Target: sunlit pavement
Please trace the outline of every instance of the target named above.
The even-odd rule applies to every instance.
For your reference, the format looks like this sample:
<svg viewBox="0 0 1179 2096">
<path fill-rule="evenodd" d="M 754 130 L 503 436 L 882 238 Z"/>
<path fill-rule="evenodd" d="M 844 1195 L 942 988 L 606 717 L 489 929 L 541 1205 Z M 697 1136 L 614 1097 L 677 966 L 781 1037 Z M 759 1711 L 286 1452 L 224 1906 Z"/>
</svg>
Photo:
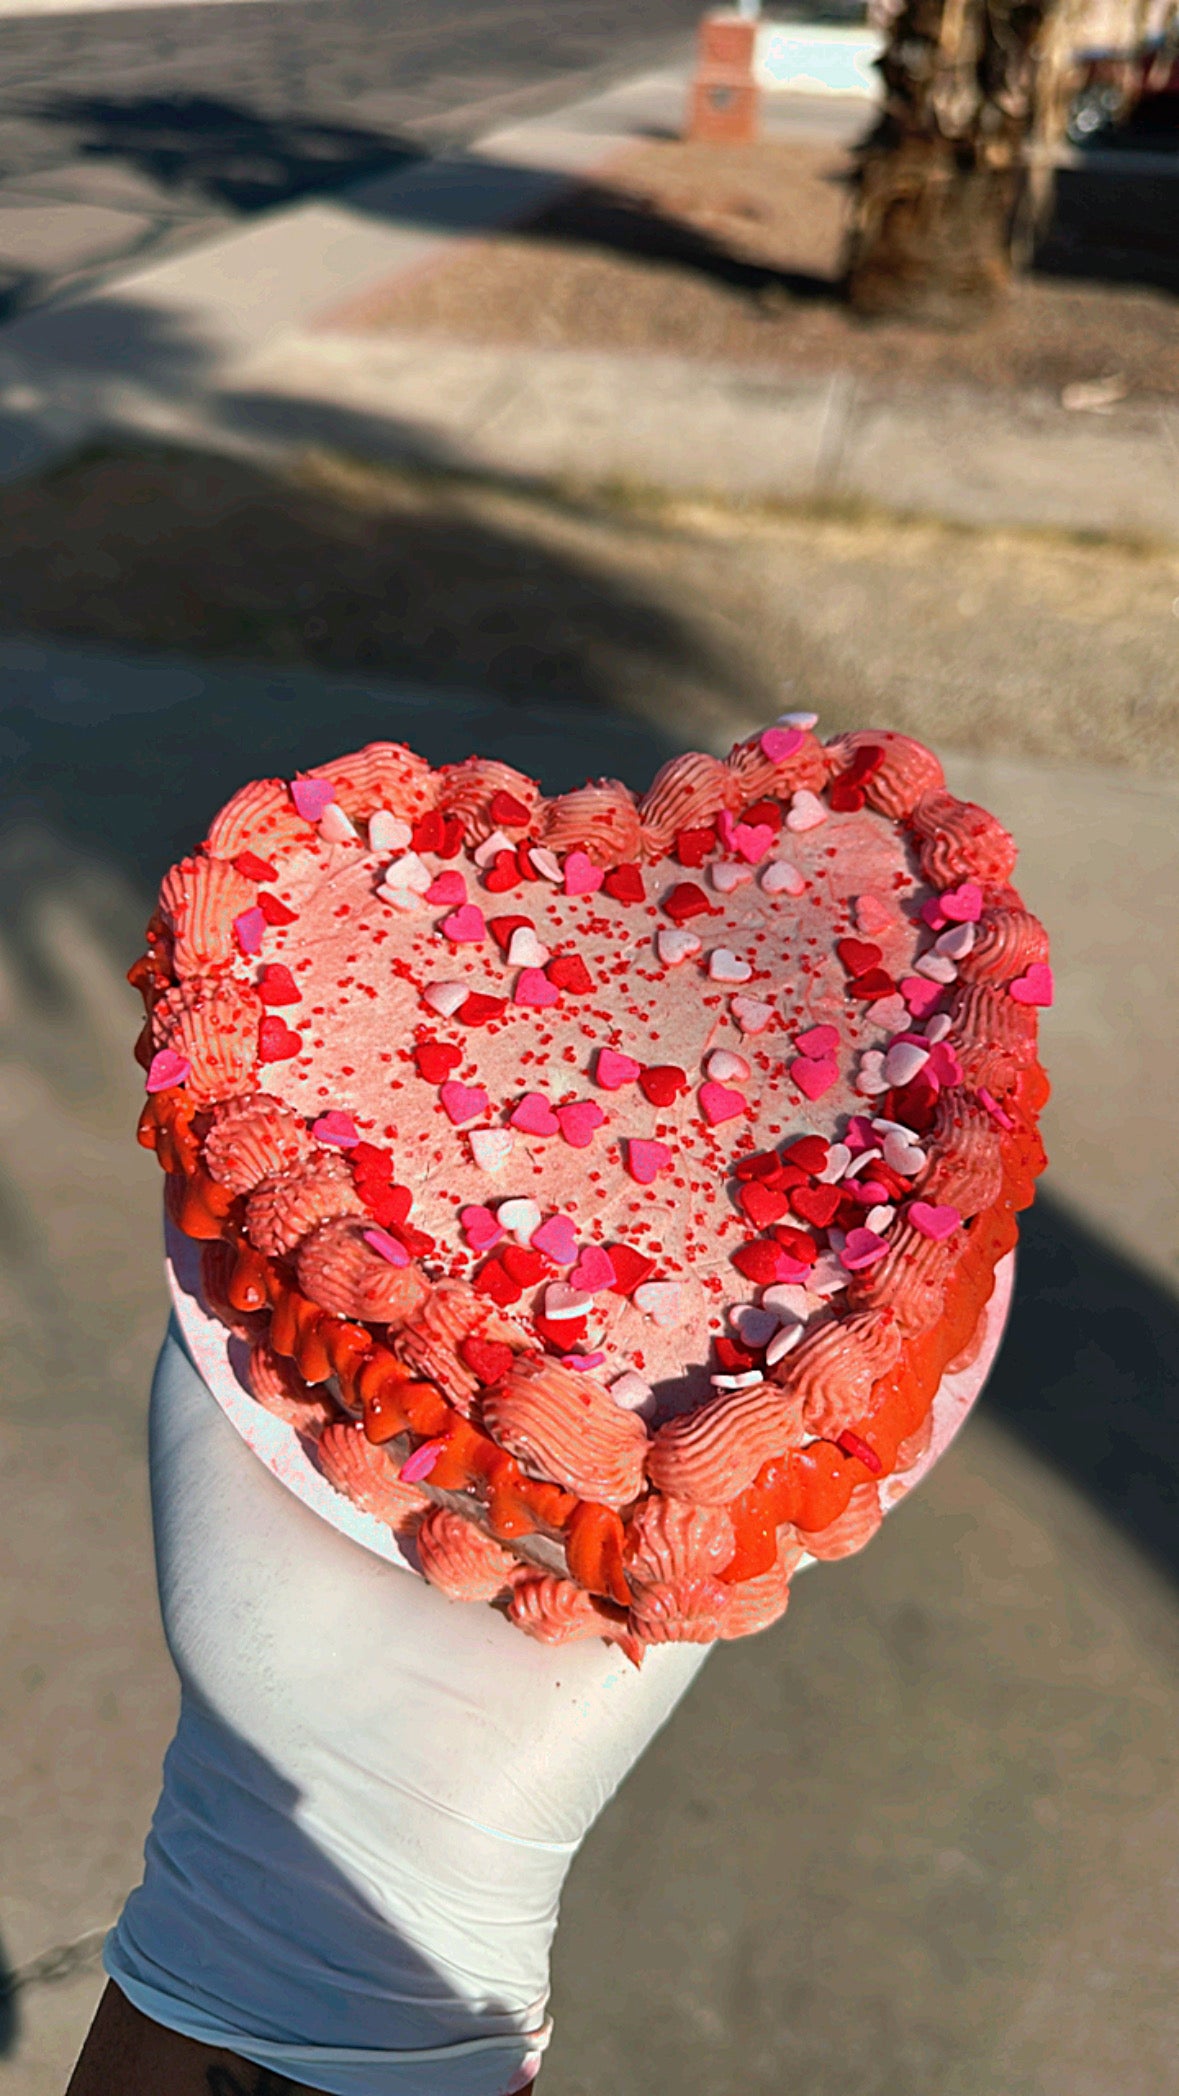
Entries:
<svg viewBox="0 0 1179 2096">
<path fill-rule="evenodd" d="M 1018 1310 L 982 1416 L 864 1556 L 800 1580 L 789 1618 L 761 1639 L 723 1650 L 592 1836 L 571 1877 L 556 1963 L 557 2039 L 544 2075 L 545 2096 L 736 2096 L 1110 2096 L 1155 2096 L 1169 2085 L 1179 2034 L 1179 1613 L 1175 1593 L 1177 1138 L 1162 1099 L 1176 1026 L 1176 789 L 1112 774 L 978 759 L 952 766 L 952 783 L 995 807 L 1020 834 L 1023 891 L 1052 929 L 1062 995 L 1044 1030 L 1053 1082 L 1049 1194 L 1025 1231 Z M 7 926 L 0 951 L 0 1252 L 3 1258 L 2 1567 L 3 1945 L 10 1969 L 29 1978 L 9 1999 L 0 2087 L 16 2096 L 58 2096 L 98 1988 L 96 1944 L 134 1878 L 174 1699 L 153 1606 L 142 1438 L 147 1379 L 162 1316 L 155 1166 L 134 1148 L 133 1001 L 121 984 L 159 869 L 280 731 L 291 768 L 377 734 L 406 735 L 437 762 L 481 744 L 539 769 L 550 788 L 607 768 L 640 785 L 667 749 L 656 732 L 587 714 L 392 694 L 355 680 L 132 666 L 74 649 L 27 649 L 0 727 L 34 785 L 9 815 L 2 860 Z"/>
</svg>

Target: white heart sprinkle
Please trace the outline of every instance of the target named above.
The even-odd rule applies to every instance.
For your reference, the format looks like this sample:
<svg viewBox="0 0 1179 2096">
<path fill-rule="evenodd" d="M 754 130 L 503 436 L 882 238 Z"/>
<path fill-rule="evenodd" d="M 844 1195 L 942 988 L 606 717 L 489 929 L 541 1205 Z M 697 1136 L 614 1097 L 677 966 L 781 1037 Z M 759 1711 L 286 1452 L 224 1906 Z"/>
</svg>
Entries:
<svg viewBox="0 0 1179 2096">
<path fill-rule="evenodd" d="M 355 825 L 339 803 L 333 802 L 326 807 L 318 826 L 318 833 L 325 841 L 336 843 L 358 841 L 359 833 Z"/>
<path fill-rule="evenodd" d="M 884 1073 L 890 1087 L 901 1087 L 907 1085 L 920 1071 L 929 1059 L 929 1051 L 913 1042 L 897 1041 L 889 1048 L 884 1061 Z"/>
<path fill-rule="evenodd" d="M 800 1322 L 781 1326 L 766 1349 L 766 1363 L 768 1367 L 773 1367 L 801 1341 L 804 1328 Z"/>
<path fill-rule="evenodd" d="M 538 1203 L 529 1198 L 515 1197 L 500 1202 L 496 1209 L 496 1218 L 503 1228 L 514 1236 L 522 1246 L 528 1246 L 533 1232 L 541 1225 L 542 1211 Z"/>
<path fill-rule="evenodd" d="M 469 985 L 464 982 L 449 981 L 427 985 L 422 992 L 423 1001 L 433 1010 L 444 1018 L 452 1017 L 463 1004 L 470 993 Z"/>
<path fill-rule="evenodd" d="M 889 1204 L 879 1204 L 869 1209 L 865 1219 L 865 1227 L 877 1234 L 883 1234 L 895 1218 L 896 1210 L 894 1206 Z"/>
<path fill-rule="evenodd" d="M 726 947 L 719 947 L 710 952 L 708 966 L 708 972 L 711 980 L 727 983 L 743 983 L 750 979 L 753 972 L 751 964 Z"/>
<path fill-rule="evenodd" d="M 713 1388 L 719 1392 L 728 1392 L 758 1386 L 763 1380 L 760 1370 L 754 1370 L 737 1373 L 717 1374 L 710 1376 L 710 1382 Z"/>
<path fill-rule="evenodd" d="M 507 956 L 508 966 L 542 968 L 550 957 L 550 951 L 540 940 L 532 926 L 520 926 L 512 933 Z"/>
<path fill-rule="evenodd" d="M 409 912 L 421 910 L 424 906 L 422 896 L 407 889 L 395 887 L 383 882 L 378 887 L 375 893 L 383 900 L 400 911 Z"/>
<path fill-rule="evenodd" d="M 832 1254 L 822 1253 L 809 1272 L 807 1287 L 809 1294 L 825 1300 L 843 1291 L 848 1286 L 849 1276 L 847 1270 L 843 1268 L 837 1257 Z"/>
<path fill-rule="evenodd" d="M 650 1386 L 634 1370 L 626 1370 L 609 1385 L 610 1394 L 619 1405 L 628 1410 L 638 1410 L 652 1399 L 654 1394 Z"/>
<path fill-rule="evenodd" d="M 855 1091 L 862 1096 L 873 1096 L 882 1094 L 890 1088 L 889 1081 L 884 1074 L 884 1056 L 880 1050 L 868 1050 L 862 1054 L 858 1073 L 855 1080 Z"/>
<path fill-rule="evenodd" d="M 474 862 L 481 870 L 491 865 L 498 854 L 502 851 L 514 851 L 515 847 L 512 840 L 499 830 L 494 830 L 492 834 L 475 848 L 472 854 Z"/>
<path fill-rule="evenodd" d="M 957 980 L 958 970 L 953 960 L 947 956 L 934 951 L 924 955 L 914 963 L 915 973 L 935 982 L 946 984 Z"/>
<path fill-rule="evenodd" d="M 787 829 L 796 833 L 808 831 L 821 825 L 827 820 L 829 811 L 823 802 L 809 789 L 799 788 L 793 795 L 790 809 L 785 817 Z"/>
<path fill-rule="evenodd" d="M 561 863 L 555 854 L 546 848 L 540 847 L 529 847 L 529 857 L 534 870 L 543 878 L 553 883 L 561 884 L 564 878 Z"/>
<path fill-rule="evenodd" d="M 679 927 L 668 929 L 661 929 L 656 936 L 657 951 L 660 959 L 668 966 L 675 966 L 695 956 L 701 951 L 703 941 L 696 935 Z"/>
<path fill-rule="evenodd" d="M 773 860 L 765 867 L 760 878 L 761 887 L 768 894 L 786 893 L 792 895 L 800 895 L 806 890 L 806 880 L 796 867 L 786 860 Z"/>
<path fill-rule="evenodd" d="M 492 1176 L 504 1169 L 510 1157 L 514 1144 L 514 1133 L 509 1129 L 488 1129 L 469 1132 L 467 1138 L 475 1164 L 481 1170 Z"/>
<path fill-rule="evenodd" d="M 972 922 L 965 922 L 954 926 L 940 935 L 935 942 L 935 951 L 957 962 L 965 957 L 973 950 L 976 936 L 976 925 Z"/>
<path fill-rule="evenodd" d="M 583 1317 L 593 1306 L 593 1294 L 576 1288 L 569 1283 L 557 1281 L 549 1284 L 545 1291 L 544 1304 L 544 1317 L 555 1322 L 569 1321 Z"/>
<path fill-rule="evenodd" d="M 778 1317 L 805 1322 L 811 1313 L 812 1306 L 809 1301 L 807 1290 L 798 1284 L 775 1284 L 763 1292 L 762 1303 L 767 1310 L 772 1310 Z"/>
<path fill-rule="evenodd" d="M 431 884 L 434 877 L 422 858 L 415 852 L 409 851 L 396 858 L 384 869 L 383 878 L 388 886 L 424 895 Z"/>
<path fill-rule="evenodd" d="M 926 1153 L 914 1143 L 895 1133 L 890 1133 L 885 1139 L 883 1147 L 884 1162 L 902 1177 L 914 1178 L 923 1168 L 927 1160 Z"/>
<path fill-rule="evenodd" d="M 753 870 L 749 865 L 737 862 L 720 862 L 712 866 L 710 876 L 713 885 L 721 894 L 730 894 L 753 879 Z"/>
<path fill-rule="evenodd" d="M 822 1172 L 816 1175 L 821 1183 L 835 1184 L 841 1180 L 850 1165 L 852 1153 L 846 1144 L 834 1143 L 829 1150 L 827 1163 Z"/>
<path fill-rule="evenodd" d="M 819 718 L 818 713 L 811 711 L 788 711 L 777 716 L 775 724 L 793 727 L 808 731 L 816 726 Z"/>
<path fill-rule="evenodd" d="M 943 1013 L 931 1018 L 926 1024 L 924 1030 L 925 1037 L 932 1045 L 936 1045 L 948 1037 L 952 1030 L 953 1022 L 948 1014 Z"/>
<path fill-rule="evenodd" d="M 845 1180 L 851 1180 L 859 1176 L 868 1165 L 882 1155 L 881 1149 L 877 1145 L 857 1154 L 845 1174 Z"/>
<path fill-rule="evenodd" d="M 907 1125 L 878 1115 L 872 1119 L 871 1125 L 874 1133 L 882 1137 L 895 1133 L 904 1136 L 907 1140 L 912 1140 L 913 1132 Z"/>
<path fill-rule="evenodd" d="M 910 1022 L 908 1010 L 899 994 L 893 994 L 875 1001 L 869 1007 L 869 1016 L 873 1024 L 879 1027 L 881 1031 L 889 1035 L 906 1030 Z"/>
<path fill-rule="evenodd" d="M 706 1074 L 712 1081 L 720 1083 L 743 1083 L 749 1079 L 751 1073 L 749 1064 L 743 1058 L 731 1050 L 717 1049 L 709 1055 L 705 1064 Z"/>
<path fill-rule="evenodd" d="M 730 1322 L 746 1345 L 756 1349 L 765 1346 L 777 1328 L 778 1320 L 773 1311 L 747 1303 L 741 1303 L 732 1307 L 729 1312 Z"/>
<path fill-rule="evenodd" d="M 377 809 L 368 820 L 368 837 L 370 849 L 378 853 L 403 851 L 410 844 L 412 836 L 411 826 L 385 809 Z"/>
<path fill-rule="evenodd" d="M 737 994 L 731 999 L 730 1010 L 741 1032 L 747 1036 L 757 1035 L 764 1031 L 774 1016 L 773 1005 Z"/>
<path fill-rule="evenodd" d="M 637 1308 L 660 1326 L 666 1328 L 673 1326 L 679 1321 L 681 1289 L 680 1284 L 675 1282 L 644 1282 L 634 1291 L 633 1300 Z"/>
</svg>

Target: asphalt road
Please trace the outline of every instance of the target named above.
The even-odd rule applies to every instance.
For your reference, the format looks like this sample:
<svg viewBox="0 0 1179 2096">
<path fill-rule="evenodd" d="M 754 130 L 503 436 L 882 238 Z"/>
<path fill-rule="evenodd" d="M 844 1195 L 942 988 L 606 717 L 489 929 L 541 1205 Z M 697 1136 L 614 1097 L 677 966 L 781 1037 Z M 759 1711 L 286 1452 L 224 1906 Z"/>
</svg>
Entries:
<svg viewBox="0 0 1179 2096">
<path fill-rule="evenodd" d="M 700 13 L 699 0 L 549 0 L 428 0 L 249 0 L 240 6 L 195 5 L 0 19 L 0 318 L 93 282 L 146 256 L 174 252 L 251 213 L 385 169 L 425 146 L 467 142 L 502 118 L 552 107 L 589 84 L 682 49 Z"/>
</svg>

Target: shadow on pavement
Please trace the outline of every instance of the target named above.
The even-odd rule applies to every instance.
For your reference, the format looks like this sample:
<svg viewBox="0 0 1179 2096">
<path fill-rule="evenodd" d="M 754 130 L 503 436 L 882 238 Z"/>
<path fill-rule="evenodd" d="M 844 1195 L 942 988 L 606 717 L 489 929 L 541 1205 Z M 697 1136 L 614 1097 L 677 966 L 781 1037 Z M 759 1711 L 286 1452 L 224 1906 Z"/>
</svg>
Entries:
<svg viewBox="0 0 1179 2096">
<path fill-rule="evenodd" d="M 16 2050 L 20 2036 L 20 2020 L 18 2011 L 17 1988 L 3 1945 L 0 1940 L 0 2059 L 10 2056 Z"/>
</svg>

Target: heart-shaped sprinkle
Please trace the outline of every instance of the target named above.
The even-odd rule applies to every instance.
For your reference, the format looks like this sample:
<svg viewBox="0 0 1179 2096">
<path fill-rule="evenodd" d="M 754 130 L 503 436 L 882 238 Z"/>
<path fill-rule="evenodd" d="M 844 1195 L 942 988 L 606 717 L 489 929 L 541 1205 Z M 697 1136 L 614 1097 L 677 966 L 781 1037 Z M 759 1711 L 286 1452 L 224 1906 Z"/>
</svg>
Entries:
<svg viewBox="0 0 1179 2096">
<path fill-rule="evenodd" d="M 838 1065 L 834 1057 L 817 1057 L 800 1056 L 789 1063 L 789 1074 L 793 1081 L 809 1100 L 815 1101 L 822 1097 L 839 1081 Z"/>
<path fill-rule="evenodd" d="M 978 883 L 967 880 L 954 889 L 943 892 L 938 899 L 943 916 L 954 922 L 975 922 L 981 917 L 984 900 L 983 892 Z"/>
<path fill-rule="evenodd" d="M 977 937 L 975 923 L 963 922 L 940 934 L 935 941 L 935 952 L 957 962 L 966 957 L 973 949 Z"/>
<path fill-rule="evenodd" d="M 378 897 L 387 904 L 402 913 L 418 912 L 423 906 L 423 899 L 415 892 L 407 889 L 394 887 L 386 883 L 380 883 L 375 891 Z"/>
<path fill-rule="evenodd" d="M 443 1436 L 425 1442 L 415 1449 L 402 1465 L 398 1474 L 401 1481 L 408 1483 L 416 1483 L 429 1476 L 446 1446 Z"/>
<path fill-rule="evenodd" d="M 804 1334 L 804 1326 L 800 1321 L 781 1326 L 767 1345 L 765 1359 L 767 1368 L 773 1368 L 800 1342 Z"/>
<path fill-rule="evenodd" d="M 770 1004 L 738 994 L 732 997 L 729 1005 L 734 1019 L 743 1035 L 754 1036 L 764 1032 L 774 1017 L 774 1008 Z"/>
<path fill-rule="evenodd" d="M 813 1027 L 795 1037 L 795 1045 L 803 1056 L 818 1058 L 828 1057 L 836 1054 L 840 1046 L 840 1034 L 834 1026 L 824 1024 Z"/>
<path fill-rule="evenodd" d="M 988 1088 L 980 1087 L 978 1093 L 979 1100 L 991 1119 L 1002 1128 L 1009 1131 L 1015 1127 L 1014 1120 L 999 1104 Z"/>
<path fill-rule="evenodd" d="M 637 1411 L 653 1400 L 654 1393 L 650 1386 L 634 1370 L 626 1370 L 609 1385 L 611 1396 L 618 1405 L 626 1410 Z"/>
<path fill-rule="evenodd" d="M 931 1046 L 926 1073 L 940 1085 L 955 1086 L 961 1083 L 964 1075 L 962 1064 L 948 1041 L 944 1040 Z"/>
<path fill-rule="evenodd" d="M 829 1184 L 821 1184 L 813 1187 L 802 1185 L 791 1190 L 790 1201 L 795 1214 L 805 1222 L 824 1229 L 830 1224 L 840 1208 L 843 1197 L 840 1187 Z"/>
<path fill-rule="evenodd" d="M 844 937 L 836 941 L 836 952 L 841 963 L 853 979 L 858 979 L 878 969 L 882 959 L 882 950 L 878 945 L 850 937 Z"/>
<path fill-rule="evenodd" d="M 708 970 L 710 979 L 724 983 L 744 983 L 752 977 L 752 965 L 725 946 L 712 949 L 709 955 Z"/>
<path fill-rule="evenodd" d="M 268 1013 L 261 1019 L 258 1036 L 258 1056 L 260 1062 L 267 1063 L 290 1060 L 300 1055 L 303 1047 L 301 1036 L 287 1025 L 284 1019 L 277 1013 Z"/>
<path fill-rule="evenodd" d="M 374 853 L 397 852 L 403 851 L 411 842 L 412 833 L 411 826 L 385 809 L 377 809 L 368 820 L 368 839 L 370 848 Z"/>
<path fill-rule="evenodd" d="M 775 860 L 765 867 L 759 879 L 763 892 L 772 895 L 783 893 L 794 896 L 801 895 L 806 889 L 806 879 L 791 862 L 784 860 Z"/>
<path fill-rule="evenodd" d="M 607 871 L 603 883 L 603 892 L 618 901 L 627 904 L 644 902 L 647 898 L 640 868 L 637 864 L 624 863 Z"/>
<path fill-rule="evenodd" d="M 898 1132 L 892 1132 L 884 1139 L 883 1154 L 885 1163 L 901 1177 L 913 1178 L 923 1169 L 927 1161 L 927 1154 L 921 1147 Z"/>
<path fill-rule="evenodd" d="M 514 1147 L 514 1137 L 509 1129 L 472 1130 L 466 1137 L 476 1166 L 489 1175 L 495 1175 L 506 1167 Z"/>
<path fill-rule="evenodd" d="M 582 1247 L 575 1266 L 569 1278 L 573 1285 L 592 1294 L 615 1287 L 615 1269 L 610 1257 L 601 1246 L 591 1244 Z"/>
<path fill-rule="evenodd" d="M 464 982 L 445 982 L 426 985 L 421 994 L 423 1002 L 442 1017 L 447 1018 L 454 1016 L 465 1002 L 469 993 L 469 986 Z"/>
<path fill-rule="evenodd" d="M 682 1292 L 679 1282 L 644 1282 L 636 1289 L 633 1299 L 636 1307 L 661 1328 L 672 1328 L 680 1321 Z"/>
<path fill-rule="evenodd" d="M 931 981 L 944 986 L 956 981 L 958 972 L 957 967 L 953 960 L 947 955 L 932 951 L 920 957 L 914 964 L 915 973 Z"/>
<path fill-rule="evenodd" d="M 919 1233 L 936 1241 L 946 1240 L 961 1226 L 962 1218 L 960 1212 L 950 1204 L 937 1205 L 915 1200 L 906 1208 L 906 1218 Z"/>
<path fill-rule="evenodd" d="M 529 850 L 529 861 L 537 876 L 554 884 L 562 884 L 562 867 L 556 854 L 546 848 L 532 846 Z"/>
<path fill-rule="evenodd" d="M 616 1091 L 639 1077 L 642 1065 L 632 1057 L 610 1048 L 605 1047 L 598 1050 L 595 1066 L 595 1081 L 605 1090 Z"/>
<path fill-rule="evenodd" d="M 926 1040 L 935 1046 L 945 1040 L 952 1031 L 953 1023 L 949 1015 L 944 1013 L 936 1015 L 925 1022 L 923 1029 Z"/>
<path fill-rule="evenodd" d="M 582 1149 L 589 1145 L 597 1129 L 602 1126 L 606 1118 L 601 1108 L 594 1101 L 578 1101 L 558 1107 L 555 1111 L 560 1132 L 564 1140 L 573 1148 Z"/>
<path fill-rule="evenodd" d="M 753 877 L 751 869 L 747 864 L 723 861 L 713 864 L 710 870 L 710 878 L 713 886 L 719 893 L 727 895 L 734 892 L 751 881 Z"/>
<path fill-rule="evenodd" d="M 1016 1001 L 1025 1005 L 1044 1007 L 1051 1006 L 1054 996 L 1054 985 L 1051 967 L 1045 962 L 1033 962 L 1022 977 L 1015 979 L 1009 986 L 1010 995 Z"/>
<path fill-rule="evenodd" d="M 565 895 L 572 897 L 594 893 L 601 888 L 604 877 L 603 869 L 595 866 L 584 851 L 572 850 L 565 858 L 563 871 Z"/>
<path fill-rule="evenodd" d="M 705 1067 L 708 1078 L 719 1084 L 747 1082 L 751 1074 L 749 1062 L 731 1050 L 717 1049 L 708 1056 Z"/>
<path fill-rule="evenodd" d="M 815 1308 L 806 1288 L 796 1284 L 778 1284 L 764 1291 L 762 1301 L 763 1307 L 774 1312 L 776 1317 L 788 1318 L 804 1324 Z"/>
<path fill-rule="evenodd" d="M 336 798 L 335 788 L 328 780 L 298 777 L 291 782 L 290 791 L 296 809 L 300 816 L 311 823 L 318 824 L 322 819 L 327 808 Z"/>
<path fill-rule="evenodd" d="M 942 995 L 942 986 L 919 976 L 908 976 L 902 979 L 900 987 L 907 1009 L 916 1018 L 922 1018 L 928 1015 L 938 1003 Z"/>
<path fill-rule="evenodd" d="M 800 788 L 793 794 L 790 808 L 785 818 L 786 826 L 791 832 L 800 833 L 816 828 L 828 820 L 828 808 L 810 789 Z"/>
<path fill-rule="evenodd" d="M 766 1345 L 778 1328 L 778 1320 L 773 1311 L 746 1303 L 734 1305 L 729 1313 L 730 1322 L 745 1345 L 756 1350 Z"/>
<path fill-rule="evenodd" d="M 433 877 L 424 860 L 414 851 L 408 851 L 391 861 L 384 871 L 384 883 L 388 888 L 400 891 L 407 890 L 416 895 L 425 896 L 432 884 Z"/>
<path fill-rule="evenodd" d="M 524 1094 L 509 1116 L 509 1125 L 535 1137 L 549 1137 L 558 1134 L 559 1124 L 552 1107 L 544 1096 L 536 1092 L 529 1092 Z"/>
<path fill-rule="evenodd" d="M 321 1115 L 314 1123 L 311 1132 L 315 1139 L 326 1145 L 343 1149 L 352 1148 L 360 1141 L 359 1133 L 351 1116 L 339 1111 L 331 1110 Z"/>
<path fill-rule="evenodd" d="M 523 968 L 516 980 L 513 992 L 513 1002 L 519 1006 L 540 1009 L 550 1008 L 559 1003 L 561 993 L 539 966 Z"/>
<path fill-rule="evenodd" d="M 865 1228 L 876 1234 L 881 1234 L 887 1229 L 895 1218 L 896 1212 L 895 1205 L 880 1199 L 880 1188 L 873 1187 L 874 1203 L 869 1209 L 865 1217 Z"/>
<path fill-rule="evenodd" d="M 512 841 L 502 830 L 496 829 L 484 840 L 477 845 L 471 854 L 474 862 L 482 872 L 493 866 L 503 852 L 512 853 L 513 849 Z"/>
<path fill-rule="evenodd" d="M 302 1001 L 302 996 L 289 968 L 283 964 L 273 963 L 264 968 L 257 985 L 260 998 L 267 1007 L 285 1006 Z"/>
<path fill-rule="evenodd" d="M 788 1214 L 788 1201 L 785 1193 L 753 1180 L 741 1188 L 738 1198 L 742 1210 L 756 1229 L 767 1229 Z"/>
<path fill-rule="evenodd" d="M 929 1050 L 914 1043 L 903 1040 L 893 1043 L 885 1054 L 884 1073 L 890 1087 L 902 1087 L 908 1084 L 925 1066 L 929 1059 Z"/>
<path fill-rule="evenodd" d="M 778 764 L 794 754 L 802 747 L 805 739 L 801 724 L 769 727 L 759 736 L 759 746 L 771 763 Z M 799 716 L 800 723 L 805 719 L 807 725 L 814 725 L 817 715 Z"/>
<path fill-rule="evenodd" d="M 713 1126 L 733 1118 L 747 1110 L 747 1103 L 742 1094 L 712 1080 L 708 1080 L 700 1087 L 698 1095 L 701 1111 L 708 1125 Z"/>
<path fill-rule="evenodd" d="M 887 932 L 894 923 L 894 914 L 878 896 L 869 892 L 857 897 L 855 904 L 855 913 L 857 929 L 868 938 Z"/>
<path fill-rule="evenodd" d="M 842 1265 L 848 1272 L 858 1272 L 875 1264 L 887 1254 L 888 1248 L 887 1241 L 873 1231 L 858 1225 L 848 1232 L 839 1254 Z"/>
<path fill-rule="evenodd" d="M 625 1145 L 625 1160 L 628 1173 L 638 1184 L 652 1184 L 659 1172 L 672 1163 L 672 1151 L 660 1141 L 641 1138 L 628 1138 Z"/>
<path fill-rule="evenodd" d="M 668 966 L 676 966 L 700 953 L 702 949 L 702 941 L 697 935 L 681 928 L 660 929 L 656 936 L 656 945 L 659 958 Z"/>
<path fill-rule="evenodd" d="M 154 1053 L 146 1075 L 145 1090 L 151 1094 L 184 1084 L 191 1073 L 191 1064 L 188 1058 L 171 1049 L 165 1048 Z"/>
<path fill-rule="evenodd" d="M 596 987 L 581 955 L 565 953 L 556 955 L 547 962 L 546 973 L 550 981 L 560 989 L 579 995 L 587 994 Z"/>
<path fill-rule="evenodd" d="M 518 1244 L 526 1246 L 531 1242 L 534 1232 L 541 1228 L 542 1210 L 536 1201 L 527 1197 L 513 1197 L 499 1202 L 496 1211 L 497 1222 L 516 1239 Z"/>
<path fill-rule="evenodd" d="M 442 871 L 435 876 L 425 894 L 425 901 L 436 906 L 463 905 L 467 900 L 467 886 L 462 874 L 452 869 Z"/>
<path fill-rule="evenodd" d="M 589 1292 L 575 1288 L 568 1282 L 558 1281 L 549 1284 L 545 1291 L 544 1304 L 544 1317 L 553 1322 L 565 1322 L 582 1319 L 593 1306 L 593 1297 Z"/>
<path fill-rule="evenodd" d="M 760 863 L 774 843 L 775 831 L 767 824 L 748 824 L 739 822 L 733 828 L 731 838 L 726 841 L 750 867 Z"/>
<path fill-rule="evenodd" d="M 567 1215 L 558 1214 L 548 1218 L 535 1229 L 529 1242 L 555 1264 L 561 1266 L 571 1266 L 577 1256 L 576 1226 Z"/>
<path fill-rule="evenodd" d="M 890 1088 L 884 1073 L 884 1053 L 878 1050 L 868 1050 L 861 1055 L 859 1067 L 855 1081 L 855 1091 L 862 1096 L 871 1097 L 884 1093 Z"/>
<path fill-rule="evenodd" d="M 511 935 L 506 958 L 509 966 L 518 968 L 541 969 L 550 958 L 550 951 L 541 941 L 531 925 L 525 924 L 517 927 Z"/>
<path fill-rule="evenodd" d="M 480 1205 L 471 1205 L 460 1208 L 459 1221 L 468 1245 L 477 1253 L 485 1252 L 500 1241 L 504 1234 L 503 1224 L 487 1207 Z"/>
<path fill-rule="evenodd" d="M 458 1126 L 485 1113 L 490 1103 L 487 1091 L 481 1086 L 468 1087 L 455 1080 L 448 1080 L 440 1086 L 439 1096 L 442 1106 L 452 1124 Z"/>
<path fill-rule="evenodd" d="M 561 1356 L 561 1365 L 578 1373 L 588 1373 L 604 1364 L 606 1357 L 601 1350 L 587 1353 L 569 1353 Z M 532 2059 L 539 2064 L 539 2056 L 531 2055 Z"/>
<path fill-rule="evenodd" d="M 823 1183 L 836 1184 L 842 1179 L 847 1170 L 851 1160 L 851 1150 L 845 1143 L 837 1142 L 831 1146 L 825 1166 L 817 1176 Z"/>
<path fill-rule="evenodd" d="M 233 932 L 240 952 L 247 957 L 252 957 L 260 951 L 265 933 L 266 920 L 262 909 L 255 905 L 238 914 L 233 921 Z"/>
<path fill-rule="evenodd" d="M 440 928 L 444 937 L 453 944 L 481 944 L 486 937 L 486 926 L 482 911 L 474 904 L 465 904 L 444 919 Z"/>
<path fill-rule="evenodd" d="M 403 1268 L 409 1265 L 409 1254 L 403 1245 L 386 1230 L 378 1226 L 367 1228 L 362 1232 L 363 1239 L 378 1256 L 395 1268 Z"/>
<path fill-rule="evenodd" d="M 333 801 L 326 809 L 318 825 L 319 836 L 326 842 L 341 844 L 359 841 L 359 833 L 355 825 L 342 807 Z"/>
</svg>

